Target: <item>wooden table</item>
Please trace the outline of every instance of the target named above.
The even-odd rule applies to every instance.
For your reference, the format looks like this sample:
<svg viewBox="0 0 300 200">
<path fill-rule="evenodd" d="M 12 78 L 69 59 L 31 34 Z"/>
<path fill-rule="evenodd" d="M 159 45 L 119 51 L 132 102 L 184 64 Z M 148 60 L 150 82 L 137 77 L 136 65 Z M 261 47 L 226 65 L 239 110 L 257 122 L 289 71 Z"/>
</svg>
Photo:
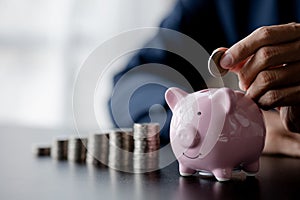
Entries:
<svg viewBox="0 0 300 200">
<path fill-rule="evenodd" d="M 191 177 L 187 178 L 181 177 L 178 172 L 178 164 L 176 161 L 164 168 L 158 171 L 144 174 L 138 174 L 126 173 L 107 168 L 99 168 L 89 165 L 83 164 L 77 164 L 66 161 L 57 161 L 49 157 L 43 158 L 35 157 L 31 152 L 31 143 L 43 140 L 50 142 L 52 137 L 60 131 L 50 131 L 24 128 L 8 127 L 1 127 L 0 132 L 1 137 L 0 144 L 0 154 L 1 158 L 0 173 L 0 199 L 6 200 L 25 199 L 31 200 L 36 199 L 49 199 L 53 200 L 58 199 L 86 200 L 97 199 L 120 199 L 124 200 L 143 199 L 183 199 L 187 200 L 196 199 L 294 199 L 300 199 L 300 159 L 281 157 L 269 157 L 265 156 L 261 157 L 261 170 L 255 178 L 247 178 L 240 174 L 236 174 L 233 180 L 225 183 L 220 183 L 213 179 L 205 179 L 197 177 Z"/>
</svg>

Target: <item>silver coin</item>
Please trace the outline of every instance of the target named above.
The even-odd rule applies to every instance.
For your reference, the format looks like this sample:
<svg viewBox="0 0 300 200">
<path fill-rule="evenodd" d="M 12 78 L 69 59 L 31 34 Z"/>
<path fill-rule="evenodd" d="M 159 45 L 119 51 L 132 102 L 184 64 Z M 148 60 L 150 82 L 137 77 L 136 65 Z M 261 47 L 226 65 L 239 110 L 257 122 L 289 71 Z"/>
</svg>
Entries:
<svg viewBox="0 0 300 200">
<path fill-rule="evenodd" d="M 70 139 L 69 137 L 68 148 L 68 160 L 81 163 L 86 161 L 87 143 L 87 138 L 79 137 L 71 137 Z"/>
<path fill-rule="evenodd" d="M 220 65 L 220 60 L 223 54 L 225 53 L 226 49 L 227 48 L 219 48 L 215 50 L 214 50 L 209 58 L 208 63 L 208 69 L 211 75 L 218 78 L 223 76 L 226 75 L 229 70 L 227 69 L 222 68 Z"/>
<path fill-rule="evenodd" d="M 138 123 L 134 124 L 134 130 L 133 134 L 134 138 L 134 143 L 133 164 L 133 168 L 134 172 L 141 173 L 146 172 L 150 170 L 152 171 L 153 170 L 158 169 L 159 160 L 158 151 L 160 147 L 159 127 L 158 123 Z"/>
<path fill-rule="evenodd" d="M 101 131 L 103 132 L 94 133 L 90 134 L 88 140 L 88 151 L 86 159 L 86 161 L 88 164 L 92 164 L 98 167 L 105 167 L 108 165 L 109 145 L 109 136 L 108 131 Z"/>
<path fill-rule="evenodd" d="M 68 139 L 66 138 L 56 138 L 55 140 L 54 138 L 51 148 L 51 157 L 60 160 L 66 160 L 68 155 Z"/>
<path fill-rule="evenodd" d="M 108 166 L 118 170 L 133 171 L 145 172 L 154 170 L 158 168 L 160 141 L 159 132 L 160 128 L 158 123 L 145 123 L 141 124 L 135 124 L 133 129 L 115 129 L 103 132 L 90 134 L 88 138 L 81 138 L 77 137 L 67 138 L 56 138 L 52 143 L 51 147 L 47 148 L 53 158 L 61 160 L 67 159 L 71 161 L 80 162 L 84 162 L 98 166 L 104 167 Z M 46 151 L 42 151 L 41 147 L 34 149 L 34 153 L 38 155 L 43 154 L 47 154 Z"/>
<path fill-rule="evenodd" d="M 109 167 L 119 170 L 131 171 L 133 162 L 132 155 L 134 148 L 133 136 L 132 129 L 126 129 L 122 128 L 122 129 L 112 129 L 109 135 L 110 136 L 109 149 Z"/>
<path fill-rule="evenodd" d="M 51 145 L 43 144 L 36 144 L 32 146 L 32 153 L 37 156 L 50 156 L 51 150 Z"/>
</svg>

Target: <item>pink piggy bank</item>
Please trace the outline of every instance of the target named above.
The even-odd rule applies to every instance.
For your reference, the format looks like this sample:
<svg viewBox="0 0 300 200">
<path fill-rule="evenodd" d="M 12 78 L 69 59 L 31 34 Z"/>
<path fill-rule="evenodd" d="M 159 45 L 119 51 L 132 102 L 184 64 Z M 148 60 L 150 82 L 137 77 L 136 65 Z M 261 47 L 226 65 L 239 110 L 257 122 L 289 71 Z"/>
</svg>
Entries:
<svg viewBox="0 0 300 200">
<path fill-rule="evenodd" d="M 189 94 L 178 88 L 169 88 L 165 94 L 165 98 L 173 114 L 170 126 L 170 137 L 172 149 L 179 163 L 179 171 L 182 176 L 188 176 L 198 172 L 203 175 L 214 175 L 218 181 L 226 181 L 231 179 L 232 171 L 237 170 L 243 170 L 247 176 L 253 176 L 259 171 L 259 158 L 264 147 L 265 135 L 265 127 L 262 113 L 256 104 L 249 98 L 245 97 L 243 93 L 228 88 L 212 89 L 207 89 Z"/>
</svg>

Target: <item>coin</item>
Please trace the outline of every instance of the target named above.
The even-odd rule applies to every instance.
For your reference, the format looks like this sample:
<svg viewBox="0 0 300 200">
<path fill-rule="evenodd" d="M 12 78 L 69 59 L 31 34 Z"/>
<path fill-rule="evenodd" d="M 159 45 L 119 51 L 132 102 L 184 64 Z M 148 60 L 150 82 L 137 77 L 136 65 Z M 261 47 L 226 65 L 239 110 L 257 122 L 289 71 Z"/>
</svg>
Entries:
<svg viewBox="0 0 300 200">
<path fill-rule="evenodd" d="M 227 74 L 228 70 L 229 69 L 225 69 L 220 66 L 220 60 L 222 56 L 225 52 L 227 49 L 222 47 L 213 51 L 210 57 L 209 56 L 208 65 L 208 69 L 211 75 L 218 78 L 223 76 Z"/>
<path fill-rule="evenodd" d="M 66 160 L 68 155 L 68 139 L 66 138 L 56 138 L 58 139 L 54 139 L 52 144 L 51 151 L 51 157 L 52 157 L 59 160 Z"/>
<path fill-rule="evenodd" d="M 134 151 L 133 158 L 134 168 L 134 172 L 145 172 L 154 170 L 158 168 L 159 160 L 159 156 L 158 151 L 160 147 L 160 143 L 159 130 L 160 128 L 158 123 L 135 123 L 133 127 L 134 127 L 133 137 L 134 139 Z"/>
<path fill-rule="evenodd" d="M 51 155 L 51 157 L 60 160 L 68 160 L 76 162 L 82 162 L 86 161 L 86 163 L 95 165 L 98 167 L 106 167 L 108 166 L 114 169 L 129 172 L 136 172 L 140 173 L 152 171 L 158 169 L 159 163 L 160 134 L 160 128 L 158 123 L 136 123 L 133 128 L 114 129 L 105 131 L 100 131 L 90 134 L 88 138 L 82 137 L 61 137 L 54 139 L 51 146 L 35 146 L 33 149 L 33 153 L 37 155 Z"/>
<path fill-rule="evenodd" d="M 50 156 L 51 150 L 51 145 L 43 144 L 36 144 L 32 146 L 32 153 L 37 156 Z"/>
<path fill-rule="evenodd" d="M 114 169 L 126 171 L 131 171 L 133 159 L 132 158 L 132 154 L 134 147 L 132 132 L 132 129 L 125 128 L 127 129 L 122 128 L 122 129 L 112 129 L 109 135 L 110 140 L 109 147 L 109 166 Z"/>
<path fill-rule="evenodd" d="M 90 134 L 88 140 L 88 151 L 86 159 L 86 161 L 88 164 L 92 164 L 99 167 L 105 167 L 108 165 L 109 147 L 109 135 L 108 131 L 98 131 L 100 132 Z"/>
<path fill-rule="evenodd" d="M 87 148 L 86 150 L 87 142 L 87 138 L 81 137 L 70 137 L 68 143 L 68 160 L 76 162 L 81 163 L 86 161 L 86 156 Z"/>
</svg>

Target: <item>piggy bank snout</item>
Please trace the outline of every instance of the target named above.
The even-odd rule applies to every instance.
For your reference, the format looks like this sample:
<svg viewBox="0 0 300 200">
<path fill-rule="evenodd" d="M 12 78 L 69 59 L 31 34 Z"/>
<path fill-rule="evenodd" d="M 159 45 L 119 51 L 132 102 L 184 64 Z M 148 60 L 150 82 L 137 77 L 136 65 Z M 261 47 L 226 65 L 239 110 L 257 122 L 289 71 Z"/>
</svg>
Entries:
<svg viewBox="0 0 300 200">
<path fill-rule="evenodd" d="M 183 128 L 180 128 L 178 132 L 177 133 L 179 143 L 184 147 L 188 148 L 197 146 L 200 142 L 201 138 L 200 139 L 200 135 L 197 130 L 193 127 L 187 127 Z"/>
</svg>

